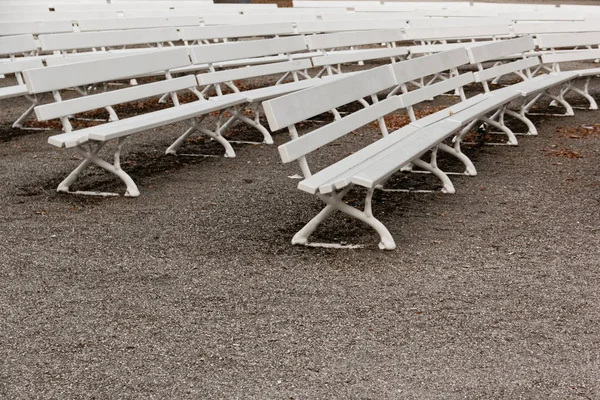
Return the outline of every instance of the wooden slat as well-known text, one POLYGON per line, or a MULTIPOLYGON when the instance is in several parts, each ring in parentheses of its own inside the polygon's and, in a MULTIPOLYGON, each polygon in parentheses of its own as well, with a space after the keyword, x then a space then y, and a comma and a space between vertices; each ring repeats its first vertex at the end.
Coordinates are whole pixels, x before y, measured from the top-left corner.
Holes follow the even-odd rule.
POLYGON ((600 49, 593 49, 591 50, 569 51, 561 52, 553 54, 546 54, 541 57, 544 64, 587 60, 594 60, 600 58, 600 49))
POLYGON ((308 36, 306 39, 309 50, 327 49, 341 47, 370 44, 375 44, 400 41, 403 40, 403 32, 399 29, 391 29, 389 30, 376 30, 368 31, 346 32, 308 36))
POLYGON ((103 82, 137 76, 153 72, 166 70, 190 64, 186 48, 175 48, 134 55, 91 61, 37 69, 25 70, 24 75, 27 86, 30 93, 40 93, 99 82, 103 82))
POLYGON ((467 49, 471 63, 479 63, 511 55, 522 53, 526 51, 533 50, 535 46, 532 35, 518 38, 493 42, 479 46, 474 46, 467 49))
POLYGON ((475 72, 474 75, 475 81, 478 82, 486 81, 494 78, 500 76, 523 70, 524 69, 533 67, 539 65, 539 59, 535 57, 525 59, 516 61, 489 68, 482 71, 475 72))
POLYGON ((190 48, 191 57, 194 64, 211 63, 221 61, 250 58, 306 50, 306 45, 303 37, 299 36, 291 36, 293 37, 247 41, 208 45, 194 46, 190 48))
POLYGON ((72 21, 19 21, 18 23, 10 22, 0 22, 0 36, 29 34, 40 34, 55 33, 74 32, 72 21))
POLYGON ((537 36, 537 43, 539 48, 549 48, 570 47, 590 45, 596 45, 600 43, 600 37, 597 32, 582 32, 578 33, 572 33, 566 34, 562 33, 558 34, 545 34, 537 36))
POLYGON ((70 115, 114 105, 146 98, 197 86, 193 75, 188 76, 117 90, 68 100, 39 106, 34 109, 38 120, 43 121, 70 115))
POLYGON ((397 96, 393 96, 364 109, 355 112, 339 120, 312 131, 296 139, 282 145, 278 149, 283 162, 287 163, 295 160, 363 126, 400 108, 401 104, 397 96))
POLYGON ((436 83, 398 96, 401 100, 403 108, 422 102, 470 83, 474 82, 474 78, 472 73, 468 72, 441 82, 436 83))
POLYGON ((25 52, 29 52, 37 49, 37 46, 33 37, 30 33, 25 35, 14 36, 4 37, 0 37, 0 54, 5 55, 18 53, 25 52))
POLYGON ((275 35, 294 34, 294 28, 292 22, 285 22, 283 23, 251 24, 228 26, 230 25, 216 26, 184 27, 180 29, 180 39, 189 41, 194 40, 232 38, 275 35))
POLYGON ((394 48, 375 49, 352 51, 342 51, 336 54, 335 52, 319 57, 313 57, 312 60, 314 66, 321 66, 338 64, 361 61, 386 58, 391 57, 400 56, 408 54, 408 48, 402 47, 396 47, 394 48))
POLYGON ((386 65, 346 77, 295 93, 264 102, 263 107, 272 131, 278 130, 335 108, 389 88, 396 84, 391 68, 386 65))
POLYGON ((463 48, 459 48, 431 55, 403 61, 392 65, 393 70, 395 74, 398 83, 405 83, 430 75, 448 70, 469 63, 467 51, 463 48))
POLYGON ((268 75, 300 70, 307 69, 312 67, 310 60, 306 59, 307 60, 302 60, 254 66, 202 74, 197 75, 197 80, 200 85, 206 85, 215 83, 224 82, 268 75))
POLYGON ((0 74, 9 74, 23 71, 27 69, 38 68, 43 68, 43 64, 40 58, 36 58, 31 59, 25 58, 21 58, 14 61, 8 62, 4 62, 0 63, 0 74))
POLYGON ((179 38, 176 28, 167 28, 111 31, 101 32, 87 32, 67 34, 43 35, 39 35, 40 47, 45 51, 63 50, 97 48, 111 46, 120 46, 152 43, 172 41, 177 41, 179 38))

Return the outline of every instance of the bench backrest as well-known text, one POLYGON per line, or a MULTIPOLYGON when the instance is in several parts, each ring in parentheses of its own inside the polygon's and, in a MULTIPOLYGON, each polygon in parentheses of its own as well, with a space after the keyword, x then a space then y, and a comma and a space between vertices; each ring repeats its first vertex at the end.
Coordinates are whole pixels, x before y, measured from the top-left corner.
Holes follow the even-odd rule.
POLYGON ((296 25, 296 32, 301 34, 316 33, 328 33, 348 31, 362 31, 388 29, 400 29, 406 27, 407 23, 405 20, 394 19, 378 20, 369 19, 356 21, 348 20, 324 21, 316 21, 298 22, 296 25))
POLYGON ((287 35, 294 34, 294 27, 292 23, 288 22, 280 23, 253 24, 239 25, 226 25, 186 27, 182 27, 179 31, 181 39, 185 41, 193 41, 217 39, 252 37, 264 36, 287 35))
POLYGON ((396 82, 393 72, 388 65, 361 72, 314 87, 275 99, 263 102, 263 107, 272 131, 292 126, 297 123, 339 107, 367 97, 394 86, 396 82))
POLYGON ((73 25, 71 21, 19 21, 18 23, 10 22, 0 22, 0 36, 31 34, 35 35, 49 33, 60 33, 73 32, 74 30, 73 25))
POLYGON ((486 25, 480 26, 476 25, 464 26, 417 28, 406 28, 405 36, 407 40, 426 40, 439 39, 443 40, 448 39, 463 39, 506 36, 511 34, 509 24, 496 24, 494 25, 486 25))
POLYGON ((36 21, 77 21, 85 19, 114 18, 118 18, 118 13, 114 11, 96 11, 57 12, 8 12, 0 13, 0 21, 7 22, 36 21))
POLYGON ((28 90, 31 94, 48 92, 102 82, 106 82, 134 77, 159 71, 167 71, 171 69, 184 66, 190 63, 186 48, 174 48, 118 57, 42 68, 26 70, 24 75, 28 90))
POLYGON ((336 48, 374 44, 397 42, 403 40, 403 32, 399 29, 390 29, 388 30, 379 30, 335 33, 307 36, 306 40, 309 50, 322 50, 336 48))
POLYGON ((171 27, 196 26, 200 23, 198 18, 194 16, 175 16, 177 17, 131 18, 131 17, 112 19, 102 19, 82 20, 78 22, 80 32, 97 31, 117 30, 158 28, 171 27))
POLYGON ((100 32, 89 32, 43 35, 39 36, 40 47, 44 51, 69 50, 85 49, 106 47, 134 45, 141 44, 159 43, 179 40, 178 31, 174 28, 157 28, 155 29, 123 30, 100 32))
POLYGON ((576 21, 574 22, 543 22, 533 23, 523 22, 514 24, 513 27, 515 34, 520 35, 534 34, 561 33, 584 32, 591 32, 600 30, 600 24, 587 21, 576 21))
POLYGON ((252 15, 204 15, 203 18, 205 25, 228 25, 251 24, 267 23, 288 22, 296 23, 302 21, 315 21, 318 19, 316 15, 312 14, 291 14, 285 15, 263 14, 254 14, 252 15))
POLYGON ((550 49, 562 47, 574 47, 600 44, 600 35, 596 32, 577 32, 579 33, 557 34, 545 34, 537 36, 537 44, 540 49, 550 49))
POLYGON ((189 48, 192 61, 195 64, 209 64, 220 61, 235 60, 265 56, 276 54, 297 52, 306 50, 306 44, 303 36, 289 36, 291 37, 233 42, 217 44, 193 46, 189 48))
POLYGON ((0 37, 0 55, 4 55, 3 56, 29 52, 37 50, 37 45, 32 35, 27 33, 26 35, 11 36, 5 37, 0 37))

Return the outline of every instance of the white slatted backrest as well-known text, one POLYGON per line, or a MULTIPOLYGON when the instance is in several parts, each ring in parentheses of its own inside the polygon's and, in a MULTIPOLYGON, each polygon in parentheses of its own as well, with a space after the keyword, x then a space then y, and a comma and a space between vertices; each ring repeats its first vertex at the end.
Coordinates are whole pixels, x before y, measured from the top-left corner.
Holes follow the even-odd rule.
POLYGON ((520 60, 508 63, 503 64, 480 71, 474 73, 475 81, 480 82, 486 81, 497 77, 510 74, 519 71, 534 67, 539 65, 539 59, 536 57, 532 57, 520 60))
POLYGON ((300 70, 307 69, 312 67, 311 61, 308 59, 277 63, 272 63, 264 65, 252 66, 215 72, 211 72, 197 75, 197 80, 200 85, 205 85, 249 78, 300 70))
POLYGON ((26 35, 13 36, 5 37, 0 37, 0 55, 6 55, 25 52, 29 52, 37 49, 37 46, 33 37, 30 33, 26 35))
POLYGON ((349 13, 339 14, 335 13, 329 14, 323 14, 320 18, 324 21, 332 22, 337 21, 365 21, 363 22, 372 21, 376 21, 381 22, 385 20, 392 20, 400 22, 401 26, 393 26, 396 28, 405 26, 410 19, 415 18, 421 18, 424 16, 419 13, 399 13, 382 12, 378 13, 349 13))
POLYGON ((485 44, 473 46, 468 48, 467 49, 471 63, 480 63, 491 60, 498 59, 502 57, 521 53, 535 49, 534 41, 532 36, 525 36, 519 38, 493 42, 485 44))
POLYGON ((17 23, 11 22, 0 22, 0 36, 11 35, 34 34, 55 33, 74 32, 72 21, 44 21, 40 22, 28 21, 21 21, 17 23))
POLYGON ((306 50, 306 44, 303 36, 291 36, 291 37, 237 42, 207 45, 195 46, 190 48, 191 57, 194 64, 213 63, 219 61, 223 61, 257 57, 306 50))
POLYGON ((473 73, 469 72, 452 78, 414 90, 398 96, 400 98, 402 107, 410 107, 416 104, 423 102, 447 92, 453 91, 470 83, 474 82, 474 78, 473 73))
POLYGON ((31 13, 27 12, 20 12, 0 13, 0 21, 7 22, 36 21, 77 21, 85 19, 116 18, 118 17, 117 11, 78 11, 74 12, 35 12, 31 13))
POLYGON ((179 29, 181 39, 187 41, 209 39, 232 38, 236 38, 258 36, 281 35, 285 34, 288 35, 294 33, 294 25, 290 22, 285 22, 281 23, 254 24, 244 25, 234 25, 186 27, 179 29))
POLYGON ((590 60, 594 60, 600 58, 600 49, 590 49, 592 50, 571 51, 565 52, 561 52, 554 54, 546 54, 541 57, 544 64, 558 63, 565 62, 577 61, 590 60))
POLYGON ((499 13, 500 16, 509 18, 514 21, 582 21, 586 18, 584 13, 573 13, 566 11, 561 11, 559 8, 558 11, 547 12, 547 11, 542 12, 538 11, 528 12, 519 12, 499 13))
POLYGON ((109 46, 120 46, 161 42, 176 41, 179 39, 176 28, 158 28, 154 29, 129 30, 98 32, 87 32, 68 34, 40 35, 39 40, 41 48, 45 51, 64 50, 93 48, 109 46))
POLYGON ((41 59, 37 58, 24 57, 26 58, 19 58, 15 61, 5 62, 0 62, 0 74, 10 74, 23 71, 23 70, 35 68, 44 68, 41 59))
POLYGON ((408 82, 430 75, 449 70, 468 63, 469 59, 467 52, 464 48, 459 48, 431 55, 403 61, 392 65, 393 70, 397 81, 400 84, 408 82))
POLYGON ((160 95, 167 93, 194 87, 197 85, 193 75, 187 75, 187 76, 141 85, 73 99, 49 104, 36 107, 35 112, 38 120, 43 121, 110 106, 160 95))
POLYGON ((403 40, 403 32, 399 29, 392 29, 390 30, 377 30, 369 31, 347 32, 307 36, 306 40, 308 45, 309 50, 329 49, 334 48, 370 44, 377 44, 391 42, 395 42, 403 40))
POLYGON ((537 43, 539 48, 549 48, 570 47, 590 45, 595 45, 600 43, 600 35, 596 32, 585 32, 583 33, 555 34, 546 34, 537 36, 537 43))
POLYGON ((203 20, 206 25, 256 24, 265 23, 290 22, 295 23, 302 21, 315 21, 319 18, 313 14, 296 14, 284 15, 262 14, 257 14, 255 15, 204 15, 203 20))
POLYGON ((313 66, 322 66, 369 60, 400 56, 408 54, 408 48, 402 47, 390 47, 392 48, 372 49, 353 51, 345 51, 333 52, 329 54, 312 58, 313 66))
POLYGON ((301 34, 311 33, 330 32, 357 31, 377 30, 386 29, 398 29, 403 28, 407 25, 405 20, 361 20, 359 21, 345 20, 339 21, 323 21, 301 22, 297 23, 296 31, 301 34))
POLYGON ((193 16, 187 17, 177 17, 135 18, 101 19, 87 20, 83 20, 78 23, 81 32, 92 31, 118 30, 137 29, 171 27, 190 26, 195 26, 199 25, 199 21, 197 17, 193 16))
POLYGON ((284 128, 333 109, 394 86, 396 82, 390 67, 386 65, 329 82, 294 93, 264 102, 263 105, 271 130, 275 131, 284 128))
POLYGON ((508 26, 511 22, 509 19, 495 18, 462 18, 411 18, 409 22, 412 28, 450 27, 473 26, 490 25, 496 25, 500 24, 508 26))
POLYGON ((581 22, 575 21, 577 22, 559 22, 533 23, 523 22, 514 24, 513 27, 514 32, 518 35, 533 34, 560 33, 600 31, 600 23, 587 21, 581 22))
POLYGON ((176 48, 106 59, 90 61, 38 69, 26 70, 24 74, 29 93, 42 93, 72 87, 127 78, 189 65, 189 57, 186 48, 176 48))
POLYGON ((498 25, 472 26, 454 27, 442 27, 420 28, 406 28, 406 39, 409 40, 446 39, 459 38, 472 38, 508 35, 510 34, 510 29, 509 25, 500 24, 498 25))

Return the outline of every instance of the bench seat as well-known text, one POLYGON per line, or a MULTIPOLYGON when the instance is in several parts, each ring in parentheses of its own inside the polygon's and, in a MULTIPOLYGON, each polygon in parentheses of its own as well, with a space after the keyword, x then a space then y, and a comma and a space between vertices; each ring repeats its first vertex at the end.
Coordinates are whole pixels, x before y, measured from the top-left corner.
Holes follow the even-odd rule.
POLYGON ((197 101, 179 106, 129 118, 75 131, 52 136, 48 139, 48 143, 61 148, 70 148, 78 146, 91 140, 100 141, 106 141, 119 138, 160 126, 169 124, 189 119, 204 114, 219 110, 245 102, 246 100, 243 95, 235 93, 230 95, 214 98, 204 101, 197 101))

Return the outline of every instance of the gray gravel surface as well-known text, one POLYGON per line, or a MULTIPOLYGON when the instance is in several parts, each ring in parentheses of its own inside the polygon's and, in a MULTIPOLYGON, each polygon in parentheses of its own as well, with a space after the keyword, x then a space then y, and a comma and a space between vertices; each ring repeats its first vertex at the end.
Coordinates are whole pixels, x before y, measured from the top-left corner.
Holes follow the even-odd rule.
MULTIPOLYGON (((275 146, 235 145, 238 158, 167 156, 163 151, 185 128, 180 123, 135 136, 126 147, 122 161, 141 189, 140 198, 93 198, 55 193, 54 188, 78 163, 72 151, 61 151, 45 143, 51 132, 13 130, 9 125, 27 105, 25 98, 1 102, 0 167, 0 399, 229 398, 286 399, 344 398, 441 399, 600 399, 600 134, 579 137, 568 130, 599 122, 598 111, 577 110, 575 118, 535 117, 540 133, 538 137, 521 137, 519 147, 472 147, 465 149, 478 169, 478 177, 451 176, 457 189, 456 195, 377 192, 373 211, 393 233, 399 249, 387 253, 377 249, 377 236, 361 223, 337 214, 320 227, 313 240, 366 245, 351 251, 291 246, 290 237, 323 207, 318 200, 296 189, 297 164, 281 164, 275 146), (552 157, 552 150, 575 150, 582 158, 552 157)), ((341 140, 309 160, 321 166, 374 140, 378 133, 371 126, 341 140)), ((93 168, 79 178, 77 189, 124 190, 119 181, 93 168)), ((430 176, 398 174, 391 187, 440 188, 430 176)), ((185 145, 185 153, 222 155, 220 145, 196 138, 185 145)), ((232 137, 259 140, 261 135, 239 124, 231 132, 232 137)), ((351 203, 360 204, 364 191, 349 195, 351 203)), ((274 135, 277 146, 287 140, 283 132, 274 135)))

